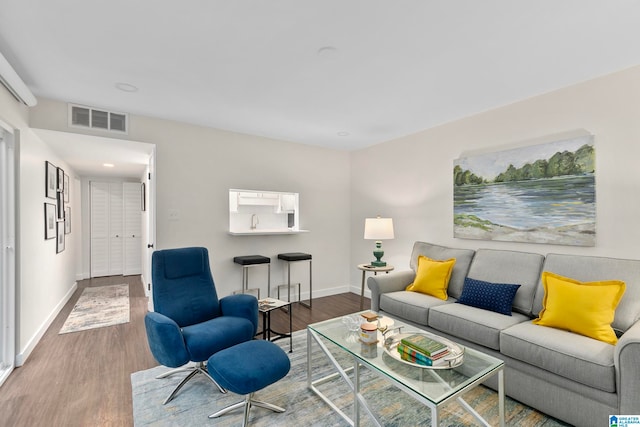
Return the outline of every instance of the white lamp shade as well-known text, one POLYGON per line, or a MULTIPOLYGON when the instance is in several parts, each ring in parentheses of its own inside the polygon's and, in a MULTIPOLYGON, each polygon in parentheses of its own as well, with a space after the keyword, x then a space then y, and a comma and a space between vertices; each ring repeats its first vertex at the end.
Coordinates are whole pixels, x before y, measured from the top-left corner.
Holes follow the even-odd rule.
POLYGON ((393 239, 394 237, 393 221, 392 218, 366 218, 365 221, 364 235, 364 239, 376 240, 380 240, 393 239))

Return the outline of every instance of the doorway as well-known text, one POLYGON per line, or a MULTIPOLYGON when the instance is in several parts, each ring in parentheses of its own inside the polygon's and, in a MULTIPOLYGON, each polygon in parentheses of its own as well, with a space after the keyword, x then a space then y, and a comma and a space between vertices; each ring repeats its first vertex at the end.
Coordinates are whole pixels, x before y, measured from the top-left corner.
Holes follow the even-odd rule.
MULTIPOLYGON (((91 268, 91 220, 90 191, 89 185, 90 181, 121 182, 133 182, 144 183, 147 178, 151 162, 155 154, 156 144, 145 142, 59 131, 37 128, 31 128, 35 133, 52 148, 55 153, 69 165, 80 179, 81 195, 81 254, 77 274, 77 279, 84 279, 92 277, 91 268)), ((154 217, 155 201, 148 193, 145 209, 142 213, 143 217, 154 217)), ((140 247, 140 256, 143 263, 147 256, 147 243, 153 243, 141 238, 140 247)), ((155 227, 155 223, 148 224, 144 223, 150 227, 155 227)), ((147 189, 151 190, 150 185, 146 185, 147 189)))
POLYGON ((14 369, 15 359, 15 142, 12 134, 4 123, 0 122, 0 386, 14 369))

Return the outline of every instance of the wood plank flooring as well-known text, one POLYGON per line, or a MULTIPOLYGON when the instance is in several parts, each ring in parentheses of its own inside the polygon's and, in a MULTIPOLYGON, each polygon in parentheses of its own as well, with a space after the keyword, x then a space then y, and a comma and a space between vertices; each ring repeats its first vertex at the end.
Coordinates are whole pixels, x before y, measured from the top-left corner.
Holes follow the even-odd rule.
MULTIPOLYGON (((147 302, 140 276, 114 276, 78 281, 78 289, 54 321, 23 366, 15 370, 0 388, 0 426, 30 427, 43 426, 133 426, 130 374, 137 371, 147 369, 158 365, 148 347, 143 318, 147 310, 147 302), (130 284, 130 323, 60 335, 59 331, 85 287, 100 286, 124 283, 130 284)), ((359 310, 359 294, 346 293, 338 295, 314 299, 312 310, 295 304, 293 310, 293 331, 304 329, 308 324, 354 312, 359 310)), ((272 328, 280 331, 288 329, 288 314, 277 309, 272 315, 272 328)), ((367 299, 365 307, 371 305, 367 299)))

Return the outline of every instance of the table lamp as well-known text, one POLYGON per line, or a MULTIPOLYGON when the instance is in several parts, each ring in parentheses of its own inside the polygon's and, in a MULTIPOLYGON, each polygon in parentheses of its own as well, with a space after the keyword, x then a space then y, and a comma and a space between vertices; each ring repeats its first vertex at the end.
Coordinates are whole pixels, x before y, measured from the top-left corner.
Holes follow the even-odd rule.
POLYGON ((382 218, 379 216, 376 218, 365 218, 364 239, 372 240, 376 240, 376 247, 373 253, 377 260, 371 262, 371 265, 375 267, 382 267, 386 266, 386 261, 380 261, 385 252, 382 249, 382 240, 394 238, 394 231, 392 218, 382 218))

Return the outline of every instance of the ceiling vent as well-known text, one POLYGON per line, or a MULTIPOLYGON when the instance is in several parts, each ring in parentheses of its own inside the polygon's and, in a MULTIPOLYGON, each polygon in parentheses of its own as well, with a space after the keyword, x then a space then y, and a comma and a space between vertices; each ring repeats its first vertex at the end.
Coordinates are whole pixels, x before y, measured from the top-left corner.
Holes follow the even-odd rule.
POLYGON ((128 115, 124 113, 108 111, 91 107, 69 104, 69 126, 74 127, 87 128, 122 133, 128 133, 128 115))

